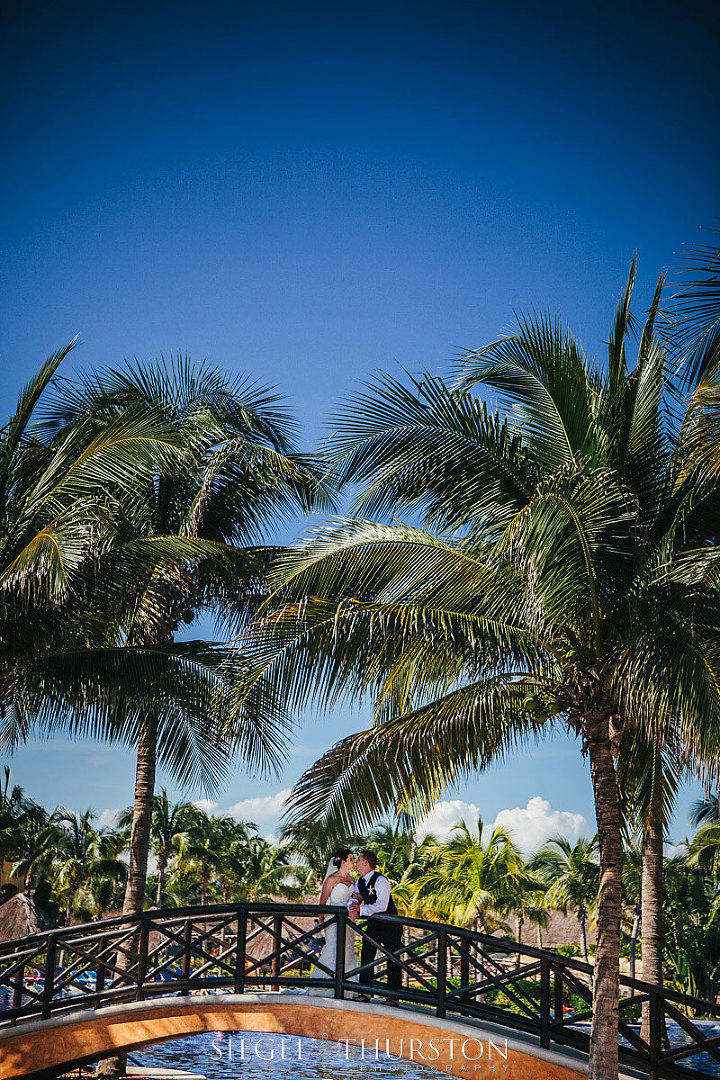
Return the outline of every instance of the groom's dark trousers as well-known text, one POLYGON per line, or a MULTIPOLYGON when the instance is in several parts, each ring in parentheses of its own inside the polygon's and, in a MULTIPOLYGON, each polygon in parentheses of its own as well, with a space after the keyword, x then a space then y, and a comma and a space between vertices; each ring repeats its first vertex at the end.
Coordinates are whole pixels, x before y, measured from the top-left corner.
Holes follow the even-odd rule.
MULTIPOLYGON (((372 917, 366 920, 365 929, 372 939, 377 942, 389 951, 398 952, 402 943, 402 925, 396 922, 372 917)), ((394 960, 387 958, 387 985, 389 990, 400 990, 402 985, 402 970, 399 964, 394 960)), ((371 963, 375 958, 378 951, 377 947, 368 940, 363 938, 361 949, 361 966, 371 963)), ((366 971, 362 971, 358 978, 358 983, 363 986, 369 985, 374 979, 374 968, 370 967, 366 971)), ((381 960, 386 958, 381 952, 381 960)))

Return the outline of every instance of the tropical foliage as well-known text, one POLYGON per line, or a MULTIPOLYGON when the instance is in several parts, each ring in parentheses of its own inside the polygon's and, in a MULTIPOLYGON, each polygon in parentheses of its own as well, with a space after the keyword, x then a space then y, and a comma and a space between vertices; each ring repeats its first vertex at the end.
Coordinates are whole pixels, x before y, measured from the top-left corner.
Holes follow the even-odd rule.
MULTIPOLYGON (((381 377, 334 418, 335 435, 328 451, 337 484, 359 484, 358 516, 326 530, 286 557, 275 575, 276 595, 256 636, 258 674, 272 679, 294 706, 316 698, 372 697, 375 726, 334 746, 298 783, 292 817, 352 831, 392 805, 398 811, 427 808, 447 785, 559 724, 579 738, 590 765, 598 826, 600 862, 593 1046, 592 1076, 615 1076, 621 905, 622 806, 616 764, 619 750, 643 737, 658 748, 682 740, 689 760, 713 759, 720 715, 716 549, 708 541, 718 536, 715 419, 715 386, 689 378, 691 395, 682 408, 672 396, 672 364, 655 328, 663 283, 661 279, 644 327, 631 315, 634 265, 610 329, 607 365, 594 364, 568 329, 544 317, 522 318, 515 333, 467 356, 456 388, 431 375, 420 379, 381 377), (496 393, 503 411, 492 412, 477 395, 478 388, 496 393), (366 519, 401 514, 421 520, 419 526, 366 519), (632 363, 629 346, 637 330, 637 354, 632 363)), ((696 373, 709 380, 713 371, 704 360, 696 373)))

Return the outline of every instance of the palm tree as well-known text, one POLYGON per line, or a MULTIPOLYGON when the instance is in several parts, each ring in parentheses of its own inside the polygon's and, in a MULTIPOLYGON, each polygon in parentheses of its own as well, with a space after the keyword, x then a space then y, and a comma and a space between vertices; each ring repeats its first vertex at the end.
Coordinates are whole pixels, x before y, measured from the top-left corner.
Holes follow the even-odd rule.
POLYGON ((56 811, 53 817, 57 827, 57 847, 53 858, 54 880, 55 890, 65 897, 66 909, 66 926, 71 924, 74 901, 79 889, 94 878, 111 876, 120 879, 125 875, 126 867, 116 856, 117 845, 113 836, 95 830, 92 824, 95 815, 88 810, 80 815, 66 811, 56 811))
POLYGON ((181 857, 197 867, 200 885, 200 903, 205 906, 208 902, 208 895, 211 871, 217 871, 220 866, 232 821, 207 814, 195 806, 185 839, 181 847, 181 857))
MULTIPOLYGON (((626 831, 629 835, 634 829, 641 837, 639 881, 635 881, 638 853, 633 845, 628 852, 628 864, 623 870, 623 887, 630 885, 635 899, 631 945, 631 970, 634 974, 638 923, 641 928, 643 980, 663 986, 663 911, 664 842, 677 798, 679 786, 688 764, 684 758, 680 734, 673 725, 659 716, 654 718, 649 730, 635 730, 632 740, 625 740, 618 757, 618 774, 626 831)), ((650 1011, 648 1001, 642 1005, 642 1037, 650 1038, 650 1011)))
POLYGON ((305 774, 293 795, 292 822, 319 820, 322 828, 353 829, 387 809, 426 808, 448 784, 559 724, 580 739, 591 768, 601 859, 590 1080, 616 1077, 622 842, 616 754, 637 730, 652 732, 657 717, 687 740, 689 752, 707 760, 715 751, 711 735, 720 715, 716 556, 706 539, 717 535, 716 477, 697 452, 700 400, 692 397, 684 417, 665 408, 666 356, 653 331, 663 281, 640 336, 635 367, 627 363, 634 265, 611 330, 607 371, 590 361, 567 329, 544 318, 521 320, 517 333, 467 357, 463 385, 453 390, 435 377, 403 382, 384 376, 335 418, 334 467, 338 483, 353 481, 364 488, 357 508, 361 515, 421 514, 425 528, 357 519, 339 523, 286 558, 276 576, 276 596, 255 636, 257 672, 272 675, 284 698, 296 707, 323 693, 328 700, 373 694, 376 720, 372 729, 343 740, 305 774), (493 414, 471 392, 478 384, 496 390, 507 411, 493 414))
POLYGON ((517 908, 519 896, 532 884, 537 890, 541 885, 526 868, 521 855, 506 831, 498 827, 494 828, 487 839, 483 838, 484 824, 481 817, 471 825, 464 820, 454 827, 450 838, 446 843, 437 845, 435 858, 417 883, 418 895, 429 900, 436 914, 457 925, 470 926, 482 933, 492 932, 498 925, 497 918, 507 915, 517 908))
POLYGON ((680 855, 666 861, 666 894, 664 911, 666 927, 665 948, 668 981, 672 987, 683 993, 706 1000, 715 1000, 720 989, 720 902, 713 877, 705 870, 680 855))
POLYGON ((247 876, 254 839, 252 832, 257 830, 253 822, 237 821, 231 818, 221 819, 225 835, 223 839, 217 871, 218 881, 223 901, 228 902, 234 898, 239 899, 247 876))
POLYGON ((10 788, 10 769, 6 766, 4 770, 4 783, 0 791, 0 888, 9 884, 3 881, 7 866, 20 863, 26 855, 30 836, 46 824, 47 816, 44 810, 32 800, 26 797, 22 788, 17 785, 10 788))
MULTIPOLYGON (((171 858, 179 853, 195 820, 195 807, 191 802, 171 803, 165 788, 160 793, 154 796, 150 835, 151 850, 157 861, 157 884, 154 898, 155 906, 159 908, 163 907, 163 895, 168 864, 171 858)), ((117 817, 117 828, 126 832, 129 838, 135 809, 131 807, 123 810, 117 817)))
MULTIPOLYGON (((71 430, 44 433, 39 422, 40 411, 60 365, 74 343, 52 356, 19 395, 16 411, 0 432, 0 744, 11 750, 34 730, 77 732, 79 723, 96 735, 109 732, 124 711, 126 726, 134 723, 138 695, 147 698, 150 685, 155 700, 172 706, 182 694, 200 699, 203 680, 209 680, 201 656, 185 648, 152 652, 141 647, 126 648, 113 632, 113 617, 126 582, 112 579, 102 593, 98 587, 99 565, 118 540, 117 513, 119 504, 171 466, 178 455, 178 438, 153 409, 139 407, 113 419, 101 428, 81 418, 71 430)), ((142 552, 135 552, 135 566, 147 565, 142 552)))
POLYGON ((644 863, 642 847, 636 841, 625 847, 622 872, 623 894, 623 901, 627 911, 626 918, 630 923, 629 945, 630 953, 630 977, 634 979, 636 974, 637 945, 640 934, 643 896, 642 892, 644 863))
POLYGON ((529 865, 547 885, 548 891, 547 895, 548 903, 565 913, 569 907, 574 910, 580 926, 582 951, 585 962, 589 963, 587 939, 587 918, 596 906, 600 872, 598 836, 589 839, 579 838, 574 845, 565 837, 559 836, 549 840, 532 859, 529 865))
POLYGON ((275 845, 265 838, 258 836, 250 836, 248 859, 244 873, 239 883, 242 894, 239 898, 257 901, 268 900, 277 895, 293 898, 297 895, 296 881, 305 879, 305 868, 292 860, 292 847, 288 845, 275 845))
MULTIPOLYGON (((45 418, 43 433, 56 439, 80 426, 101 432, 141 410, 151 410, 174 433, 182 451, 147 483, 136 485, 121 502, 120 532, 124 543, 107 562, 107 575, 124 583, 118 622, 128 643, 162 653, 176 648, 175 634, 208 608, 237 631, 262 595, 262 577, 275 550, 257 546, 265 530, 293 508, 309 509, 320 496, 313 464, 292 452, 293 422, 275 394, 245 379, 230 379, 208 363, 193 365, 187 357, 108 370, 63 387, 45 418)), ((248 768, 276 770, 285 752, 287 724, 281 707, 267 684, 255 698, 236 708, 226 688, 211 710, 219 720, 201 746, 189 727, 184 708, 169 709, 149 703, 119 733, 138 748, 128 882, 124 912, 143 909, 157 760, 167 763, 180 783, 192 783, 202 767, 206 788, 216 783, 233 749, 238 750, 248 768)), ((241 657, 224 671, 230 683, 244 676, 241 657)), ((208 650, 197 645, 203 658, 208 659, 208 650)))

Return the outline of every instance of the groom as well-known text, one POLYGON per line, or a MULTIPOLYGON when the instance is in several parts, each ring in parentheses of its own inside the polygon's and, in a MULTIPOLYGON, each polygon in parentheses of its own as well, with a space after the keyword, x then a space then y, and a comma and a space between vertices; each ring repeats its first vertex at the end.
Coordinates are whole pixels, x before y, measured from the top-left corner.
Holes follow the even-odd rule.
MULTIPOLYGON (((359 853, 356 868, 361 876, 357 882, 358 896, 349 903, 349 916, 354 919, 361 917, 367 918, 366 930, 370 937, 389 951, 395 952, 400 949, 402 941, 402 924, 375 917, 382 915, 397 915, 397 910, 391 894, 391 888, 389 880, 377 870, 377 856, 373 850, 364 850, 359 853)), ((387 958, 387 981, 389 991, 400 991, 402 984, 402 970, 395 960, 387 958)), ((361 966, 372 963, 377 953, 377 946, 363 938, 361 952, 361 966)), ((374 981, 374 969, 371 965, 366 971, 361 971, 358 981, 361 986, 368 986, 374 981)), ((387 998, 389 1004, 398 1005, 397 998, 387 998)), ((369 995, 359 995, 360 1000, 370 1000, 369 995)))

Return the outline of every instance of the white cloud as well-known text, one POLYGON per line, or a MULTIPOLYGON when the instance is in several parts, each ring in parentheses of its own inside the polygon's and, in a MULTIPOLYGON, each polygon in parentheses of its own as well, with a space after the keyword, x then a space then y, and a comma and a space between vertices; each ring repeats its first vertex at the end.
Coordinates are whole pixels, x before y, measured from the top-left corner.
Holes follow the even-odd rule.
POLYGON ((211 815, 216 813, 218 805, 217 801, 216 801, 205 798, 203 799, 193 800, 192 803, 194 806, 208 815, 211 815))
POLYGON ((534 852, 551 836, 561 834, 574 843, 579 836, 588 831, 586 820, 583 815, 567 811, 553 810, 549 801, 536 795, 529 800, 526 807, 500 810, 495 820, 494 827, 502 827, 510 834, 515 844, 526 854, 534 852))
POLYGON ((273 795, 265 796, 259 796, 242 800, 230 806, 227 812, 238 820, 247 820, 255 822, 259 826, 276 822, 282 815, 285 803, 292 790, 288 788, 280 791, 273 795))
POLYGON ((429 832, 441 840, 448 840, 454 826, 464 820, 470 825, 476 822, 480 813, 479 809, 475 804, 457 800, 444 800, 436 803, 418 825, 416 831, 416 836, 420 838, 429 832))
MULTIPOLYGON (((486 839, 493 827, 502 827, 509 833, 516 844, 526 855, 538 849, 546 839, 557 834, 565 835, 573 842, 581 835, 588 832, 586 819, 580 814, 567 811, 554 810, 548 800, 535 796, 529 800, 526 807, 500 810, 493 823, 485 825, 484 834, 486 839)), ((476 804, 459 800, 444 800, 436 803, 426 817, 417 825, 416 836, 420 838, 427 833, 431 833, 441 840, 448 840, 454 827, 464 820, 472 829, 481 813, 476 804)))
POLYGON ((115 809, 104 809, 99 815, 95 824, 97 828, 116 828, 116 818, 119 813, 121 808, 117 808, 115 809))

